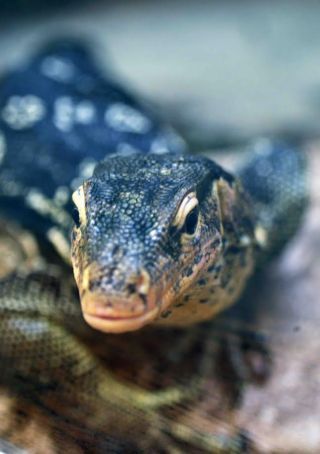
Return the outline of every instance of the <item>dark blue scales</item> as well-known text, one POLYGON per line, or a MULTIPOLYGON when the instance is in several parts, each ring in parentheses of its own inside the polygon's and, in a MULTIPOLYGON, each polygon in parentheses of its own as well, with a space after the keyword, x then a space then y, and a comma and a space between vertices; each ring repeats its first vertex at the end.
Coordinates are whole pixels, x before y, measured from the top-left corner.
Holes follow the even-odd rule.
POLYGON ((41 50, 30 60, 3 76, 0 85, 0 209, 4 216, 18 222, 22 227, 35 233, 41 242, 53 244, 65 258, 69 258, 69 239, 73 208, 70 195, 84 180, 91 176, 96 163, 112 153, 125 156, 136 152, 161 154, 168 153, 182 153, 185 149, 185 143, 170 127, 161 121, 149 106, 143 104, 110 77, 106 77, 96 63, 85 45, 71 40, 53 42, 41 50))

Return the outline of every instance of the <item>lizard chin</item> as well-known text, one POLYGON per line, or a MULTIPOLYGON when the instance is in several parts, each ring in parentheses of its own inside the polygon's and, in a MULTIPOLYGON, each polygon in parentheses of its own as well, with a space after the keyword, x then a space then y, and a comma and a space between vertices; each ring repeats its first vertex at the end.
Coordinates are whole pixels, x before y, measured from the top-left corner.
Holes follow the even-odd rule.
POLYGON ((101 315, 91 314, 83 311, 84 320, 93 328, 106 333, 113 333, 118 334, 137 330, 154 321, 158 317, 160 308, 156 307, 152 309, 139 316, 115 317, 101 315))

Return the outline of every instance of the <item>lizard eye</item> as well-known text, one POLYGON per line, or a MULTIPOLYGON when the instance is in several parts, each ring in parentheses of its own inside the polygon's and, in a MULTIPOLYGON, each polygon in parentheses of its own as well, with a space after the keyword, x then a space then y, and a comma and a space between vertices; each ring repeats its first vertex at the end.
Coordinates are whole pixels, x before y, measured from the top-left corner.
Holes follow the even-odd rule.
POLYGON ((197 227, 199 214, 198 203, 199 203, 195 192, 191 192, 183 200, 178 210, 173 223, 173 227, 177 230, 188 235, 193 235, 195 232, 197 227))
POLYGON ((74 203, 76 207, 73 211, 73 220, 78 228, 81 224, 85 224, 86 222, 85 196, 84 193, 83 186, 81 186, 73 193, 72 198, 74 203))
POLYGON ((183 228, 183 232, 189 235, 193 235, 196 231, 198 223, 199 215, 199 208, 200 207, 196 206, 189 212, 185 220, 185 222, 183 228))

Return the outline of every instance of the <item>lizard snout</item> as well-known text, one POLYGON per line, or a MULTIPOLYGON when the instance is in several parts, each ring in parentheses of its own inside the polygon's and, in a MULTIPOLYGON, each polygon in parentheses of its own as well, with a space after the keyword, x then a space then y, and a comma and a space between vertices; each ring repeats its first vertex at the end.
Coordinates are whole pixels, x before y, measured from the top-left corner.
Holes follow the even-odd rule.
POLYGON ((107 332, 113 332, 117 333, 136 330, 153 320, 158 314, 159 310, 156 303, 157 299, 155 293, 152 288, 149 273, 144 269, 137 272, 126 273, 126 275, 122 276, 114 270, 107 273, 102 270, 97 270, 96 266, 92 265, 84 271, 81 288, 81 301, 84 317, 89 324, 94 328, 107 332))

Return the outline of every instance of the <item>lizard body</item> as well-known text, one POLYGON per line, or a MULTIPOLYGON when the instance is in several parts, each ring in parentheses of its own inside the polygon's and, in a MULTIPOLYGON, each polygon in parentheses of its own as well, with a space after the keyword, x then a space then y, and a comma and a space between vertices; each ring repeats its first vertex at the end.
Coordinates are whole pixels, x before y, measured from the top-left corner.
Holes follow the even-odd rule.
POLYGON ((1 164, 0 169, 0 207, 4 217, 10 217, 35 234, 41 247, 48 251, 48 242, 66 261, 70 261, 70 232, 72 224, 72 193, 78 212, 71 243, 73 266, 85 318, 93 326, 106 332, 123 332, 137 329, 152 322, 183 326, 211 318, 238 298, 257 261, 256 249, 260 246, 268 252, 279 249, 279 245, 297 229, 305 203, 307 191, 303 155, 282 143, 256 153, 235 177, 207 158, 186 154, 187 147, 173 130, 156 119, 156 115, 110 79, 104 79, 86 49, 72 42, 51 44, 22 68, 3 78, 0 99, 1 164))
POLYGON ((85 318, 94 327, 102 331, 119 333, 138 329, 150 323, 181 327, 207 320, 236 301, 258 262, 263 261, 281 247, 297 228, 306 202, 307 187, 303 154, 284 144, 269 144, 257 150, 235 176, 205 157, 190 154, 181 138, 149 109, 111 80, 102 76, 86 49, 71 42, 48 45, 23 67, 2 78, 0 89, 0 208, 2 217, 14 221, 33 235, 46 262, 55 263, 62 271, 58 280, 51 281, 45 274, 40 280, 32 275, 13 275, 0 282, 1 343, 0 352, 8 378, 19 388, 25 386, 31 397, 55 413, 63 413, 67 419, 86 420, 86 425, 137 442, 137 432, 142 431, 139 447, 146 449, 147 433, 157 427, 156 437, 165 434, 200 446, 206 451, 240 452, 242 436, 220 438, 167 420, 161 413, 163 409, 194 397, 187 387, 148 392, 120 381, 100 364, 73 332, 74 327, 81 327, 80 308, 72 290, 63 295, 64 281, 68 282, 71 243, 73 268, 85 318), (82 414, 77 414, 75 407, 80 401, 82 414), (73 215, 72 195, 77 209, 73 215), (58 394, 64 403, 62 412, 58 394))
MULTIPOLYGON (((177 384, 177 377, 167 370, 166 377, 174 381, 172 386, 152 387, 138 386, 139 374, 127 372, 126 380, 98 359, 86 342, 86 327, 81 318, 81 312, 72 288, 59 278, 42 273, 31 273, 27 275, 12 274, 2 280, 0 286, 0 353, 2 368, 1 382, 9 384, 23 397, 48 412, 62 430, 72 431, 76 429, 91 433, 91 438, 97 437, 96 441, 91 441, 95 453, 112 449, 113 440, 134 444, 135 452, 182 452, 180 444, 186 443, 204 452, 240 452, 246 442, 241 430, 234 428, 229 435, 214 433, 199 426, 190 426, 182 421, 186 410, 193 409, 193 401, 204 393, 205 369, 210 369, 213 358, 209 358, 205 355, 188 356, 186 362, 193 360, 192 372, 186 383, 177 384), (97 447, 99 438, 110 448, 97 447), (177 412, 174 418, 167 414, 169 410, 177 412)), ((105 348, 115 349, 113 354, 122 365, 127 362, 128 346, 123 352, 120 345, 112 343, 108 337, 102 339, 105 348)), ((129 338, 130 348, 133 353, 142 339, 129 338)), ((158 332, 158 339, 163 341, 168 338, 167 334, 158 332)), ((145 348, 152 344, 144 340, 145 348)), ((171 337, 176 342, 178 338, 171 337)))

